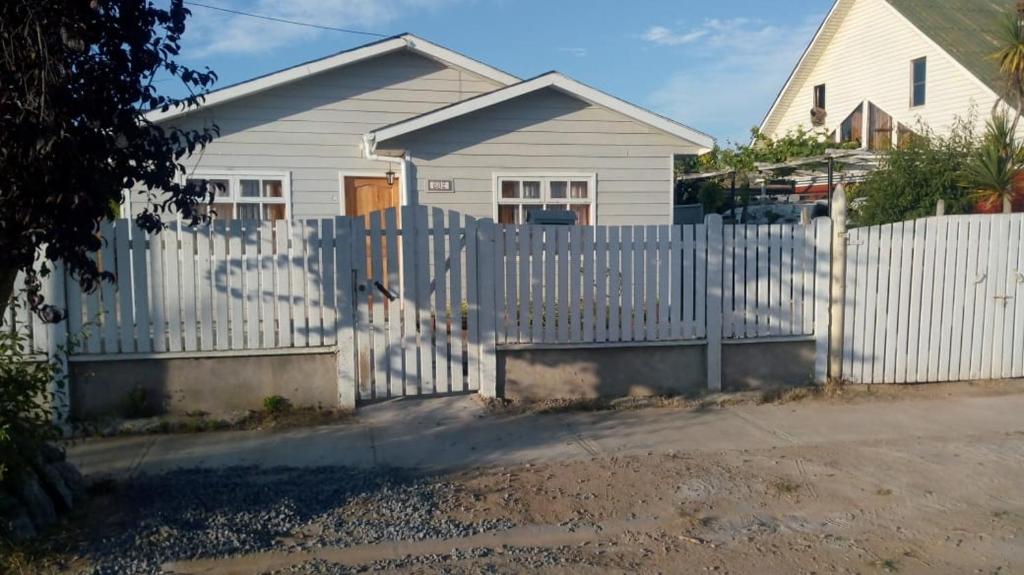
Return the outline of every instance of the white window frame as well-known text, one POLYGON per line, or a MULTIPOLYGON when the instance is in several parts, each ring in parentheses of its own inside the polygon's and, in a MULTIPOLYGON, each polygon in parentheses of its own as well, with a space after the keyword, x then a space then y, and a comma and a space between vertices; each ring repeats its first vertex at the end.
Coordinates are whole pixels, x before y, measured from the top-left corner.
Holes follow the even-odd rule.
POLYGON ((243 171, 225 170, 213 170, 206 169, 193 171, 181 178, 181 184, 190 179, 229 180, 229 197, 214 197, 213 203, 230 203, 234 206, 241 204, 279 204, 285 206, 285 220, 292 220, 292 204, 291 171, 247 170, 243 171), (264 197, 241 197, 241 180, 249 180, 277 179, 282 181, 282 198, 264 197))
MULTIPOLYGON (((498 221, 500 205, 516 205, 520 206, 553 204, 576 205, 589 205, 590 226, 598 226, 597 215, 597 178, 596 173, 566 172, 525 172, 501 172, 492 174, 492 197, 493 201, 492 212, 494 222, 498 221), (501 182, 510 180, 519 181, 541 181, 541 194, 539 199, 501 199, 501 182), (554 199, 550 197, 550 181, 588 181, 588 197, 584 199, 560 198, 554 199)), ((525 224, 525 215, 519 219, 525 224)), ((567 188, 567 195, 571 194, 567 188)))

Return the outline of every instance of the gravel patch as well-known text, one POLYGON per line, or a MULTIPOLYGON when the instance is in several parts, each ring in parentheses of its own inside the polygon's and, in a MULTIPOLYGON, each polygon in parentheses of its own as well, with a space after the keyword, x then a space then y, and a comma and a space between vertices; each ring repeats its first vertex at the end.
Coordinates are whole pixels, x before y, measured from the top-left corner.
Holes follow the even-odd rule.
POLYGON ((99 535, 86 543, 82 553, 92 559, 92 566, 84 572, 90 575, 159 573, 161 564, 170 561, 223 557, 265 551, 328 546, 341 547, 397 540, 447 539, 515 526, 508 521, 462 522, 443 516, 459 493, 456 485, 402 469, 358 469, 338 467, 308 468, 271 468, 237 467, 216 470, 200 469, 182 470, 160 475, 140 476, 123 485, 115 497, 119 510, 111 513, 112 535, 99 535))
POLYGON ((449 553, 409 556, 399 559, 378 561, 356 566, 349 566, 321 559, 315 559, 280 570, 267 573, 262 575, 346 575, 373 572, 389 572, 401 569, 426 569, 450 574, 463 573, 486 574, 508 573, 509 569, 528 570, 567 565, 578 567, 595 567, 584 556, 578 547, 566 546, 556 547, 523 547, 503 546, 497 549, 484 548, 454 549, 449 553), (469 565, 459 565, 460 562, 469 562, 469 565))

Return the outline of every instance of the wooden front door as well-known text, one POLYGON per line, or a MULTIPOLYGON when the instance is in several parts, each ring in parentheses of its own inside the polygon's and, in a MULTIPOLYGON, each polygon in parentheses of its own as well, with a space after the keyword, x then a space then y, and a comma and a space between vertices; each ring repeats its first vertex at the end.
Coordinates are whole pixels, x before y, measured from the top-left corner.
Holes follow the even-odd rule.
POLYGON ((349 216, 359 215, 364 216, 372 212, 400 206, 399 181, 396 177, 390 186, 385 177, 345 177, 345 213, 349 216))

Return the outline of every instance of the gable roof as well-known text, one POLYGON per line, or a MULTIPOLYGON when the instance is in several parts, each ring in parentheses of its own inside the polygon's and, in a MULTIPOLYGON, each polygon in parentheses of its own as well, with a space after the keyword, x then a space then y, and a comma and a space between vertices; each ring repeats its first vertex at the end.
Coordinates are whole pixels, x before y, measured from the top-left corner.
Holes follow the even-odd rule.
MULTIPOLYGON (((1000 23, 999 18, 1015 7, 1015 0, 879 0, 891 8, 896 16, 903 18, 980 82, 995 93, 999 93, 1001 87, 997 62, 989 56, 998 49, 997 29, 1000 23)), ((792 89, 803 81, 838 30, 845 16, 853 6, 855 0, 836 0, 762 121, 761 130, 765 131, 776 110, 788 100, 792 89)))
POLYGON ((483 94, 371 131, 364 136, 367 150, 372 152, 378 143, 459 117, 524 95, 548 88, 553 88, 587 102, 607 108, 662 131, 700 146, 703 151, 709 151, 714 145, 714 140, 711 136, 585 85, 559 73, 554 71, 487 93, 483 94))
POLYGON ((1003 88, 997 61, 990 56, 999 49, 1000 43, 997 32, 1003 17, 1016 8, 1015 0, 943 0, 939 2, 932 0, 887 0, 896 10, 971 73, 994 91, 999 92, 1003 88))
POLYGON ((223 103, 267 90, 330 70, 400 50, 408 50, 440 62, 477 74, 506 86, 518 82, 520 78, 411 34, 405 33, 354 48, 235 84, 207 92, 201 106, 187 109, 170 108, 165 112, 156 109, 145 116, 151 121, 162 121, 192 113, 204 107, 223 103))

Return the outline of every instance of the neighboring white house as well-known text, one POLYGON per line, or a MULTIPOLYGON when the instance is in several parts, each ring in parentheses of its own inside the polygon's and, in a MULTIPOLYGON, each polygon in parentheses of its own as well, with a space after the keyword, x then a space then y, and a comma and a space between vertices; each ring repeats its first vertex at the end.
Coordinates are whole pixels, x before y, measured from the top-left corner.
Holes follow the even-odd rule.
POLYGON ((525 81, 407 33, 208 93, 203 106, 187 111, 152 112, 151 120, 186 129, 218 124, 221 136, 187 161, 192 176, 217 182, 216 210, 219 218, 276 219, 361 214, 392 206, 416 204, 442 207, 507 223, 522 222, 529 211, 546 208, 572 209, 581 224, 671 224, 672 218, 674 156, 700 154, 713 147, 712 137, 552 72, 525 81))
POLYGON ((773 139, 800 128, 818 131, 837 141, 858 141, 870 149, 888 149, 906 130, 914 131, 921 120, 937 133, 947 132, 957 116, 965 117, 975 108, 978 123, 983 123, 998 100, 1001 86, 997 62, 990 56, 998 49, 997 32, 1007 14, 1015 9, 1015 0, 837 0, 763 121, 760 130, 773 139))

